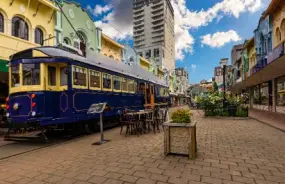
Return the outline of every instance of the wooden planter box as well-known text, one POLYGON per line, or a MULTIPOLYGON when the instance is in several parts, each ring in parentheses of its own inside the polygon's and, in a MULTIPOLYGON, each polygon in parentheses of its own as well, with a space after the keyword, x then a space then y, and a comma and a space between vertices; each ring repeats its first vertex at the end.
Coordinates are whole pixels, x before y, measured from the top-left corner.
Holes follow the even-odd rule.
POLYGON ((187 124, 182 124, 176 123, 166 122, 163 124, 164 128, 164 151, 165 155, 172 154, 177 154, 188 155, 190 159, 195 159, 197 154, 197 150, 196 131, 196 122, 194 122, 187 124))

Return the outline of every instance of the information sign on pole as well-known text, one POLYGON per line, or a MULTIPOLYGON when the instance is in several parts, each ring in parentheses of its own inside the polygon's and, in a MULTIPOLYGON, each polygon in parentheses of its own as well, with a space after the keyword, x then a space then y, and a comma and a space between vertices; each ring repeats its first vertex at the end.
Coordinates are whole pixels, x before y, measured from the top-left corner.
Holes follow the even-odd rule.
POLYGON ((103 126, 103 112, 110 109, 109 105, 106 103, 99 103, 97 104, 92 104, 89 109, 87 113, 88 114, 100 114, 100 127, 101 137, 100 141, 93 143, 93 145, 100 145, 105 143, 110 140, 106 140, 104 139, 103 126))

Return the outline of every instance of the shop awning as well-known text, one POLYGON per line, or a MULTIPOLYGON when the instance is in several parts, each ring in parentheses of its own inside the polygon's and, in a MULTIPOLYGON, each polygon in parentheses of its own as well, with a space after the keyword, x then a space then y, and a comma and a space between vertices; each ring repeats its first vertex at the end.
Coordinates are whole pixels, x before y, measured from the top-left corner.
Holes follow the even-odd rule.
POLYGON ((245 89, 249 87, 257 85, 261 83, 266 82, 275 78, 285 75, 285 55, 281 56, 281 57, 270 63, 265 67, 261 69, 257 72, 253 74, 249 77, 243 81, 239 83, 236 83, 231 89, 232 92, 236 93, 240 92, 245 89))
POLYGON ((1 60, 0 58, 0 72, 8 72, 9 71, 7 66, 7 62, 9 61, 5 60, 1 60))

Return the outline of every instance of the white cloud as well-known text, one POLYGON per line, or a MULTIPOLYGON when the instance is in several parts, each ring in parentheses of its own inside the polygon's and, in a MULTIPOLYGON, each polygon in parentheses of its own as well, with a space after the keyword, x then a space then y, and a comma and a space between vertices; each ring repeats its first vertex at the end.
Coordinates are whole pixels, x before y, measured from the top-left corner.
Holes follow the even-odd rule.
MULTIPOLYGON (((217 22, 225 16, 233 16, 237 19, 241 13, 248 12, 254 12, 260 9, 262 5, 262 1, 269 1, 267 0, 224 0, 205 10, 203 8, 199 11, 193 11, 187 8, 186 4, 186 0, 171 0, 172 5, 174 10, 175 18, 175 43, 176 53, 175 58, 178 60, 183 60, 186 53, 193 53, 193 47, 195 40, 190 33, 191 30, 200 28, 202 26, 206 26, 214 20, 218 21, 217 22)), ((109 3, 108 7, 112 7, 110 12, 104 14, 106 14, 102 20, 98 20, 96 24, 101 26, 101 27, 106 34, 114 39, 127 39, 131 38, 132 34, 132 0, 107 0, 109 3)), ((103 13, 105 11, 100 11, 103 13)))
POLYGON ((234 41, 232 42, 240 41, 241 39, 241 38, 234 30, 230 30, 226 32, 217 32, 213 34, 214 35, 209 34, 202 36, 201 35, 201 40, 202 46, 205 45, 207 45, 213 48, 220 47, 221 47, 228 43, 234 41))
POLYGON ((87 7, 88 10, 92 12, 94 16, 98 16, 104 13, 109 12, 112 8, 112 6, 110 5, 100 6, 102 5, 96 5, 93 10, 89 4, 87 7))
POLYGON ((195 70, 197 66, 195 64, 191 64, 191 68, 194 70, 195 70))
POLYGON ((254 12, 261 8, 261 0, 224 0, 216 4, 212 7, 206 10, 194 11, 189 10, 186 6, 186 0, 171 0, 174 9, 175 15, 175 21, 176 55, 176 60, 183 60, 186 53, 193 53, 194 38, 190 34, 191 29, 197 29, 202 26, 206 26, 210 23, 215 19, 219 22, 225 15, 232 16, 238 18, 240 14, 247 11, 254 12))

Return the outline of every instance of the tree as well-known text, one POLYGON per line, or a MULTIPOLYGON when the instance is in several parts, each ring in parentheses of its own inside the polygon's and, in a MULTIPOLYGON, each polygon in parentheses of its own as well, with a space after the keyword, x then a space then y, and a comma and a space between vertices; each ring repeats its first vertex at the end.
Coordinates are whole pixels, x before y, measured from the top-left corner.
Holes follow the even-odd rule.
POLYGON ((213 86, 213 90, 214 92, 218 92, 218 86, 216 82, 214 82, 213 86))

